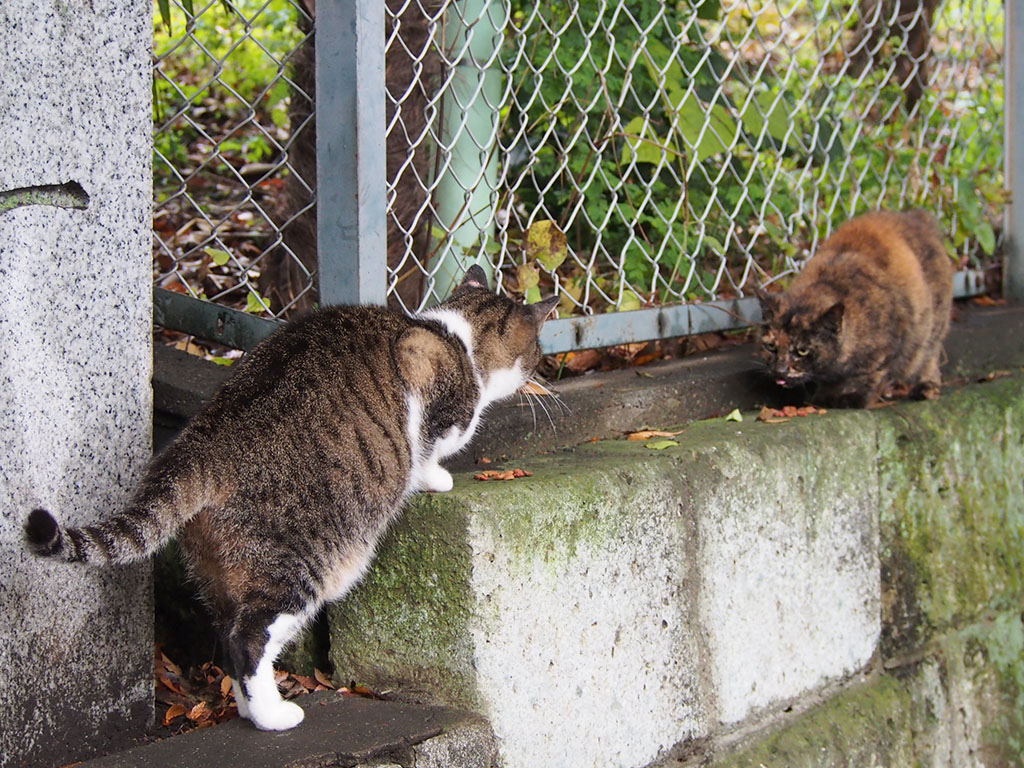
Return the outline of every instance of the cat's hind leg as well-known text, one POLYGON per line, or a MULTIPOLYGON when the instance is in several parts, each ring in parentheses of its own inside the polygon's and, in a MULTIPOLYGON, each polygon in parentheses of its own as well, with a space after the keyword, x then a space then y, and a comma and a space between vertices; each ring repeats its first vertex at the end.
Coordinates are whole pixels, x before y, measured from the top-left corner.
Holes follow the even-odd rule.
POLYGON ((291 702, 284 701, 280 695, 274 676, 273 663, 289 641, 293 639, 307 622, 309 615, 284 613, 274 614, 264 611, 243 613, 236 622, 228 639, 228 648, 233 668, 233 683, 239 715, 248 719, 260 730, 285 730, 297 726, 305 716, 302 708, 291 702))

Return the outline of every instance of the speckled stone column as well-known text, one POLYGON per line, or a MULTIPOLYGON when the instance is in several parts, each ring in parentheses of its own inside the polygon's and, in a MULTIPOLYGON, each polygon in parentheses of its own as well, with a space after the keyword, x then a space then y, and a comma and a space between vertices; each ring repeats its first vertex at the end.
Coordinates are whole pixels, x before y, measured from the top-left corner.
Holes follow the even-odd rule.
POLYGON ((150 564, 104 570, 38 561, 25 554, 21 539, 22 519, 33 506, 45 505, 64 521, 82 523, 111 512, 125 499, 151 451, 151 295, 150 272, 151 149, 150 56, 152 45, 152 0, 1 0, 0 5, 0 481, 0 766, 53 766, 111 750, 136 739, 152 718, 152 588, 150 564))

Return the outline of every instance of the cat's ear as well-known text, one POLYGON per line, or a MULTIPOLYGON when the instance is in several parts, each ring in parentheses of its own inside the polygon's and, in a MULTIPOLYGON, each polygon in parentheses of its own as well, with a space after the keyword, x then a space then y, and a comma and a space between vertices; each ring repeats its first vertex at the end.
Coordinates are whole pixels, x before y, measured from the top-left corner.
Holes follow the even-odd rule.
POLYGON ((465 273, 458 290, 469 288, 480 288, 485 290, 489 290, 487 275, 479 264, 472 264, 465 273))
POLYGON ((432 383, 449 355, 449 351, 438 335, 424 328, 414 327, 406 330, 400 335, 396 343, 395 354, 397 364, 402 377, 412 389, 423 390, 432 383))
POLYGON ((560 299, 557 295, 528 306, 528 309, 532 312, 535 324, 539 327, 547 320, 549 316, 558 304, 560 299))
POLYGON ((822 327, 834 335, 838 335, 841 328, 845 309, 843 302, 839 301, 834 304, 828 309, 824 313, 821 317, 820 322, 822 327))
POLYGON ((762 290, 758 287, 754 287, 754 292, 760 304, 762 317, 762 323, 769 324, 777 313, 779 306, 779 297, 775 294, 770 294, 762 290))

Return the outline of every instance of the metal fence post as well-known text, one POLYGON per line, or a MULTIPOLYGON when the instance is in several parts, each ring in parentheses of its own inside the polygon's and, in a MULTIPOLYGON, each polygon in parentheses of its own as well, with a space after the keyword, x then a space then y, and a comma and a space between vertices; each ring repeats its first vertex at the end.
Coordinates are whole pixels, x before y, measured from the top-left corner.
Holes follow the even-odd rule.
POLYGON ((1005 5, 1004 54, 1005 153, 1005 183, 1010 195, 1005 217, 1004 293, 1009 299, 1024 300, 1024 134, 1024 95, 1015 93, 1015 87, 1024 85, 1024 0, 1008 0, 1005 5))
POLYGON ((446 298, 458 285, 465 270, 473 263, 481 264, 490 279, 493 271, 489 262, 471 251, 483 240, 494 235, 494 211, 498 174, 498 159, 493 149, 499 132, 499 106, 502 100, 503 73, 496 64, 505 22, 505 5, 488 0, 459 0, 448 8, 442 46, 446 54, 458 57, 452 64, 454 72, 444 98, 440 141, 445 159, 437 184, 436 197, 439 223, 449 234, 449 239, 429 266, 435 281, 433 289, 438 300, 446 298))
POLYGON ((324 304, 385 303, 387 281, 386 246, 386 196, 384 20, 385 6, 381 0, 322 0, 317 5, 316 34, 317 219, 319 303, 324 304))

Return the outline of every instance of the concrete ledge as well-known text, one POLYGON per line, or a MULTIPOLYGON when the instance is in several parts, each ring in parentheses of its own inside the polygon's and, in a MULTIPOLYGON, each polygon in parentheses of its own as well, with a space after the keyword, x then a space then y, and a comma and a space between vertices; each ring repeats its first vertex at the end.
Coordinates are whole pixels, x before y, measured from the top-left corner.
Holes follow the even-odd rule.
MULTIPOLYGON (((593 438, 613 438, 644 425, 692 422, 737 408, 755 408, 767 402, 780 405, 786 394, 769 385, 750 345, 655 363, 643 367, 583 376, 557 382, 555 387, 572 416, 556 418, 554 428, 541 413, 534 419, 527 403, 511 402, 491 409, 467 451, 448 465, 469 469, 480 456, 513 458, 586 442, 593 438)), ((991 371, 1024 365, 1024 346, 1006 344, 1007 339, 1024 339, 1024 307, 1007 306, 984 308, 957 302, 954 322, 945 345, 947 360, 942 373, 947 380, 979 377, 991 371)), ((164 346, 155 348, 154 400, 156 409, 156 440, 158 448, 174 435, 230 373, 230 369, 164 346)))
POLYGON ((510 483, 481 483, 462 475, 452 494, 418 497, 388 538, 364 584, 346 602, 331 608, 331 656, 340 677, 471 708, 488 718, 499 738, 504 765, 641 766, 671 754, 678 745, 724 742, 740 730, 771 722, 788 707, 880 666, 901 667, 927 655, 927 642, 993 611, 1024 607, 1022 583, 1024 381, 1015 377, 947 393, 938 403, 901 403, 879 411, 837 412, 775 424, 718 420, 693 424, 664 451, 625 441, 608 441, 518 462, 535 475, 510 483))
POLYGON ((203 768, 238 765, 247 768, 355 768, 366 765, 387 768, 488 768, 496 764, 496 743, 486 722, 465 713, 434 707, 423 707, 345 697, 333 692, 307 695, 295 700, 306 710, 306 717, 300 729, 279 733, 260 732, 240 719, 216 727, 196 731, 81 764, 83 768, 203 768))

